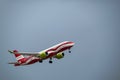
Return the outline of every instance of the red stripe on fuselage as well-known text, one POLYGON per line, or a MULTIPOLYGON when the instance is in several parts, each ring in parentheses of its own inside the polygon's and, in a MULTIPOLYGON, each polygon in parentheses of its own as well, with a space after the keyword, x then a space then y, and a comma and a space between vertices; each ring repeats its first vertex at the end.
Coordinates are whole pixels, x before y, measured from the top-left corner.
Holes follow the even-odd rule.
POLYGON ((45 59, 52 57, 57 54, 57 53, 62 52, 65 50, 70 49, 72 46, 68 47, 65 47, 58 51, 59 52, 50 53, 45 59))
POLYGON ((57 53, 62 52, 65 50, 70 49, 74 44, 73 42, 65 42, 67 43, 63 43, 55 47, 48 50, 47 51, 47 52, 52 51, 54 51, 48 55, 45 59, 52 57, 57 54, 57 53), (60 50, 56 52, 56 50, 62 46, 67 45, 68 44, 73 44, 73 45, 64 47, 60 49, 60 50))
POLYGON ((29 64, 32 64, 38 62, 40 60, 39 58, 33 56, 30 56, 30 57, 24 59, 24 61, 21 61, 22 63, 17 63, 17 64, 15 64, 14 66, 29 65, 29 64), (26 61, 30 60, 29 62, 26 61), (34 58, 33 60, 32 58, 34 58), (31 59, 31 60, 30 60, 31 59))
MULTIPOLYGON (((46 51, 46 52, 53 51, 57 50, 58 48, 64 45, 68 44, 72 44, 74 42, 67 42, 63 43, 57 46, 46 51)), ((71 45, 71 47, 72 47, 72 46, 71 45)))
POLYGON ((39 61, 41 59, 36 59, 38 58, 32 60, 28 63, 27 64, 27 65, 35 63, 39 61))

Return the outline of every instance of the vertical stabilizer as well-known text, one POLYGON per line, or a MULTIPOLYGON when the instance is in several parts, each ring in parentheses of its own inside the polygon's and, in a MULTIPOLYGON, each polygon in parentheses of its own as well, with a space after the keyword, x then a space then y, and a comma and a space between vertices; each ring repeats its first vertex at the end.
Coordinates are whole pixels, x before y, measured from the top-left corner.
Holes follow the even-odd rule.
POLYGON ((14 54, 18 62, 20 63, 25 59, 23 55, 19 54, 20 53, 16 50, 13 50, 13 54, 14 54))

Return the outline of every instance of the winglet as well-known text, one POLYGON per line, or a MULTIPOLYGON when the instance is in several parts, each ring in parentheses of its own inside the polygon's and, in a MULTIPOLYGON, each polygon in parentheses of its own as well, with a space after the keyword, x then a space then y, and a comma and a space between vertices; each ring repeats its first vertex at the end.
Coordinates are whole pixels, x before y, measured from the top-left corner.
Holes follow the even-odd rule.
POLYGON ((8 52, 13 53, 13 51, 9 50, 8 51, 8 52))

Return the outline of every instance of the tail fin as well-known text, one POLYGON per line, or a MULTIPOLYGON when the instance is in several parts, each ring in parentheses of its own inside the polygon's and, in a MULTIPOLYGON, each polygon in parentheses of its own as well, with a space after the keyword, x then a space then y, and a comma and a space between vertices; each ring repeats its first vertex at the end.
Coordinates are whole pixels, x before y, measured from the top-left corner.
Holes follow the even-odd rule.
POLYGON ((13 51, 10 52, 9 50, 9 52, 14 54, 17 60, 17 61, 21 63, 23 60, 24 59, 25 59, 23 55, 19 54, 20 53, 16 50, 13 50, 13 51))

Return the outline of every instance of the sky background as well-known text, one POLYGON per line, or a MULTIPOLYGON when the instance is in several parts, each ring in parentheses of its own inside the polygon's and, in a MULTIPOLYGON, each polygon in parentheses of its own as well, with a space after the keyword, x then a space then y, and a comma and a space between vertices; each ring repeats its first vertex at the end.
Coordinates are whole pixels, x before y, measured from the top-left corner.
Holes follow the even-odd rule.
POLYGON ((120 80, 120 24, 120 0, 2 0, 0 2, 0 80, 120 80), (13 61, 17 61, 16 60, 13 55, 9 54, 6 50, 12 50, 16 49, 20 51, 37 52, 50 47, 56 44, 66 40, 75 42, 75 46, 71 49, 73 53, 69 54, 67 50, 65 53, 65 58, 58 60, 53 60, 53 64, 49 64, 47 60, 42 63, 36 63, 32 65, 27 66, 15 67, 6 63, 13 61))

